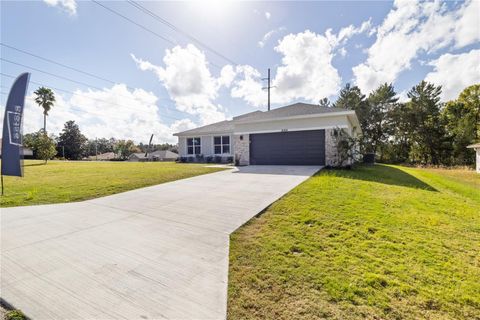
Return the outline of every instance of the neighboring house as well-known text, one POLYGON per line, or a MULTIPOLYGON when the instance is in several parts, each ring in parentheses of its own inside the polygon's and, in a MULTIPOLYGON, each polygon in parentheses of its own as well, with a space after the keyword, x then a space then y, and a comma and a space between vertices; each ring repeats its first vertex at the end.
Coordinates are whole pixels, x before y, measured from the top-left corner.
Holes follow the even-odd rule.
POLYGON ((116 158, 116 156, 114 152, 109 152, 105 153, 99 154, 95 156, 89 156, 88 158, 89 160, 98 161, 109 161, 116 158))
MULTIPOLYGON (((33 158, 33 150, 29 148, 25 147, 22 147, 20 151, 24 158, 31 159, 33 158)), ((2 151, 2 139, 0 139, 0 157, 1 159, 2 151)))
POLYGON ((466 147, 469 148, 473 148, 475 150, 476 154, 476 172, 479 173, 480 173, 480 143, 475 143, 477 144, 473 144, 466 147))
POLYGON ((149 152, 145 158, 145 153, 134 153, 129 157, 128 161, 136 162, 137 161, 176 161, 178 157, 178 154, 168 150, 158 150, 160 151, 149 152))
POLYGON ((337 165, 337 153, 332 133, 335 128, 345 129, 351 136, 356 136, 361 130, 355 111, 336 108, 327 108, 311 104, 298 103, 268 111, 257 111, 238 116, 232 119, 177 133, 180 157, 234 157, 236 164, 245 165, 337 165))

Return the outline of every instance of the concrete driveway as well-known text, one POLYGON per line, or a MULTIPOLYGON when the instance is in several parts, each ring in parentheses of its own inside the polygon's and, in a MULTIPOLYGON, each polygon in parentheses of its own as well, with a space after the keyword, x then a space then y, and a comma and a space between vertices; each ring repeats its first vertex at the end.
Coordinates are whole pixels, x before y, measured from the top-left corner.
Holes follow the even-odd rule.
POLYGON ((7 303, 22 310, 33 319, 225 319, 226 312, 229 245, 229 234, 253 217, 266 207, 320 169, 320 167, 292 166, 249 166, 190 178, 92 200, 75 203, 1 209, 1 296, 7 303))

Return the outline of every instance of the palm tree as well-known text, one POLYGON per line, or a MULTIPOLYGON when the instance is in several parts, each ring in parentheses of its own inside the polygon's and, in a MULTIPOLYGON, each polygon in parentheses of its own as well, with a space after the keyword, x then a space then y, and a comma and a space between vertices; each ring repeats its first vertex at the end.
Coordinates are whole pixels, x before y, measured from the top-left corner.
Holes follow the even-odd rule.
POLYGON ((54 92, 51 89, 43 87, 40 87, 34 92, 36 96, 35 101, 39 106, 43 108, 44 120, 44 132, 46 135, 46 118, 51 108, 53 107, 55 100, 54 92))

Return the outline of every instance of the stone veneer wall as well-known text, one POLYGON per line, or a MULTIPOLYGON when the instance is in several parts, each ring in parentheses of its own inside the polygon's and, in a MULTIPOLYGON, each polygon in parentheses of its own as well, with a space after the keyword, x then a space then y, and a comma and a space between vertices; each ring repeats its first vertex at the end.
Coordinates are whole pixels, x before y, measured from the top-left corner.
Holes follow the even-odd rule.
MULTIPOLYGON (((328 166, 335 166, 333 167, 340 165, 339 162, 338 154, 336 145, 335 140, 332 134, 333 134, 334 129, 325 129, 325 165, 328 166)), ((351 164, 351 160, 347 160, 344 164, 345 165, 351 164)))
POLYGON ((235 161, 240 165, 249 165, 249 142, 250 142, 249 138, 249 134, 244 134, 240 135, 234 135, 234 143, 235 161), (242 136, 244 137, 241 141, 240 137, 242 136))
POLYGON ((335 166, 338 164, 338 160, 337 149, 335 143, 335 141, 332 135, 333 131, 333 129, 325 129, 325 165, 328 166, 335 166))

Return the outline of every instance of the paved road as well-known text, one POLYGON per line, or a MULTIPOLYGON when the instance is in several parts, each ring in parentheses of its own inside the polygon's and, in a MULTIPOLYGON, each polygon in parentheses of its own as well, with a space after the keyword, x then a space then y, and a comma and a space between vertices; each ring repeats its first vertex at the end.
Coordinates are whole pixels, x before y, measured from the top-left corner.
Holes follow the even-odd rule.
POLYGON ((172 182, 88 201, 66 204, 1 209, 1 297, 10 304, 21 309, 33 319, 224 319, 226 315, 229 234, 277 199, 317 171, 320 167, 250 166, 172 182))

